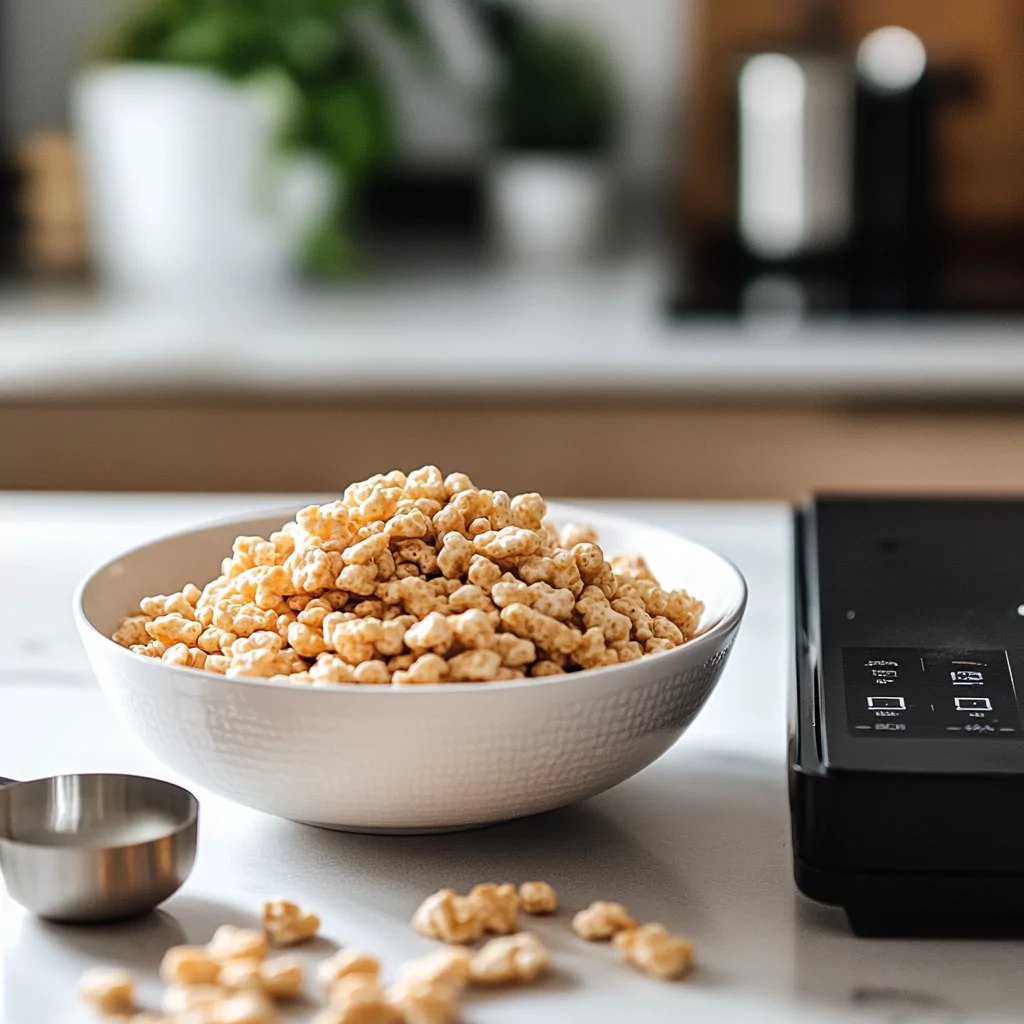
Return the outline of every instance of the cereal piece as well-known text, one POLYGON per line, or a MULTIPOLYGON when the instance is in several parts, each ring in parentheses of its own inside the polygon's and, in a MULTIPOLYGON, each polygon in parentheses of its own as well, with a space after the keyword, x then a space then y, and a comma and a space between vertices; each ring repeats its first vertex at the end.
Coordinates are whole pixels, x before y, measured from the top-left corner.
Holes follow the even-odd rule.
POLYGON ((284 947, 296 945, 311 939, 319 929, 320 921, 319 917, 313 913, 304 911, 295 903, 282 899, 264 902, 263 919, 264 928, 276 945, 284 947))
MULTIPOLYGON (((277 674, 289 674, 293 669, 294 662, 288 654, 263 648, 258 648, 236 655, 232 648, 231 664, 226 673, 230 677, 244 676, 268 679, 277 674)), ((306 668, 303 662, 302 669, 306 668)))
POLYGON ((437 553, 433 547, 421 539, 401 540, 394 549, 394 558, 396 563, 411 563, 416 565, 422 574, 430 575, 438 571, 437 553))
POLYGON ((550 958, 547 949, 539 938, 531 932, 521 932, 516 934, 491 940, 482 947, 473 958, 470 965, 470 981, 476 985, 497 985, 532 982, 549 970, 550 958))
POLYGON ((379 959, 367 953, 354 949, 343 949, 320 963, 317 969, 317 978, 328 991, 342 978, 353 974, 366 975, 374 979, 379 979, 381 971, 381 964, 379 959))
POLYGON ((620 643, 629 641, 632 624, 629 617, 614 610, 604 592, 598 586, 588 585, 576 601, 576 609, 580 614, 587 629, 597 628, 601 630, 607 644, 620 643))
POLYGON ((670 934, 660 923, 649 923, 636 928, 621 931, 614 936, 614 944, 626 962, 653 977, 664 979, 674 979, 683 976, 691 967, 694 954, 693 946, 687 939, 670 934))
POLYGON ((489 530, 474 537, 473 546, 477 553, 496 561, 524 558, 535 553, 541 545, 541 538, 535 531, 513 526, 508 526, 497 531, 489 530))
POLYGON ((254 959, 244 958, 228 961, 221 967, 215 980, 221 987, 232 990, 248 990, 263 991, 263 987, 261 975, 261 961, 254 959))
POLYGON ((331 1008, 314 1018, 314 1024, 403 1024, 400 1012, 387 999, 377 979, 363 974, 353 974, 342 978, 331 989, 331 1008))
POLYGON ((126 1012, 132 1009, 134 1001, 134 979, 128 971, 113 967, 93 967, 84 972, 78 983, 79 998, 101 1012, 107 1014, 126 1012))
POLYGON ((475 609, 490 615, 495 613, 495 605, 492 599, 478 587, 472 584, 465 584, 456 589, 449 597, 449 610, 456 614, 475 609))
POLYGON ((449 946, 423 957, 402 964, 398 970, 398 981, 426 985, 433 988, 440 987, 458 991, 465 987, 469 980, 470 964, 473 954, 461 947, 449 946))
POLYGON ((621 904, 605 901, 595 901, 587 908, 578 912, 572 919, 572 926, 577 935, 588 941, 605 941, 611 939, 616 933, 637 927, 637 923, 621 904))
POLYGON ((467 574, 467 581, 477 586, 485 593, 490 593, 492 586, 501 579, 503 572, 496 564, 486 557, 474 554, 470 561, 470 565, 467 574))
POLYGON ((553 618, 546 616, 524 604, 514 603, 503 609, 501 613, 501 621, 509 631, 524 639, 529 639, 542 649, 569 654, 573 652, 582 639, 579 632, 553 618))
POLYGON ((652 621, 653 636, 662 639, 668 640, 677 646, 684 642, 684 637, 678 626, 665 616, 655 616, 652 621))
POLYGON ((184 1014, 192 1010, 207 1009, 222 1001, 228 993, 218 985, 196 985, 194 986, 170 986, 164 990, 161 1003, 162 1009, 169 1014, 173 1015, 184 1014))
POLYGON ((500 935, 505 935, 516 931, 517 925, 518 898, 514 884, 501 884, 485 883, 474 886, 468 894, 468 898, 474 905, 484 931, 500 935))
POLYGON ((567 588, 556 589, 546 582, 536 582, 527 588, 528 599, 522 603, 529 604, 540 613, 562 621, 569 619, 576 605, 576 600, 572 591, 567 588))
POLYGON ((631 622, 631 635, 633 640, 643 643, 654 635, 652 617, 647 611, 641 599, 637 596, 625 596, 617 598, 611 602, 612 609, 619 613, 627 616, 631 622))
POLYGON ((314 658, 328 649, 321 629, 297 621, 288 624, 287 643, 300 655, 307 658, 314 658))
POLYGON ((147 616, 141 614, 124 618, 110 638, 122 646, 129 647, 136 645, 144 645, 149 642, 150 636, 145 628, 146 624, 152 620, 147 616))
POLYGON ((510 580, 503 579, 493 585, 491 592, 491 599, 498 608, 503 608, 515 603, 532 605, 533 599, 528 585, 512 577, 510 580))
POLYGON ((469 477, 463 473, 456 472, 448 475, 444 481, 445 494, 449 498, 462 491, 476 490, 475 486, 469 477))
POLYGON ((430 650, 446 650, 451 643, 453 636, 451 624, 445 616, 437 612, 431 612, 413 626, 408 629, 404 635, 405 644, 414 652, 420 652, 430 650))
POLYGON ((315 684, 320 686, 329 685, 355 683, 356 680, 353 667, 334 654, 323 654, 318 657, 316 662, 309 671, 309 675, 315 684))
POLYGON ((222 675, 226 673, 231 663, 231 659, 223 655, 208 655, 205 663, 203 667, 208 671, 214 672, 222 675))
POLYGON ((356 666, 353 673, 357 684, 364 685, 388 685, 392 680, 391 674, 383 661, 373 660, 364 662, 356 666))
POLYGON ((216 654, 230 649, 238 638, 236 634, 219 629, 211 625, 204 630, 197 639, 196 646, 208 654, 216 654))
POLYGON ((217 982, 221 964, 203 947, 183 945, 169 948, 161 961, 159 973, 164 984, 186 987, 200 985, 211 985, 217 982))
POLYGON ((494 646, 495 638, 494 625, 484 612, 476 609, 471 609, 458 615, 450 616, 447 621, 452 633, 465 648, 474 649, 490 648, 494 646))
POLYGON ((607 649, 605 636, 600 628, 595 627, 587 630, 582 639, 573 652, 573 658, 579 666, 585 669, 590 669, 618 663, 618 656, 616 651, 607 649))
POLYGON ((452 682, 487 682, 500 678, 502 668, 500 655, 496 650, 477 649, 463 652, 448 660, 449 677, 452 682))
POLYGON ((268 951, 267 937, 260 931, 242 928, 229 924, 218 927, 206 948, 208 955, 219 962, 237 959, 251 959, 262 960, 266 958, 268 951))
POLYGON ((444 479, 437 467, 428 465, 412 472, 408 476, 404 491, 405 497, 416 498, 428 498, 443 504, 447 501, 448 495, 444 479))
POLYGON ((204 1024, 278 1024, 279 1017, 271 1002, 261 993, 253 991, 236 992, 206 1008, 201 1018, 204 1024))
POLYGON ((374 564, 360 565, 346 566, 339 574, 336 581, 338 587, 354 594, 365 597, 374 594, 377 583, 377 570, 374 564))
POLYGON ((644 644, 646 654, 653 654, 673 650, 676 645, 670 640, 653 637, 644 644))
POLYGON ((546 503, 540 494, 534 493, 524 493, 513 498, 510 505, 514 523, 517 526, 528 530, 537 531, 541 529, 542 523, 547 511, 546 503))
POLYGON ((565 674, 565 669, 551 660, 540 660, 533 664, 530 670, 530 675, 535 678, 554 675, 565 674))
POLYGON ((499 654, 503 666, 517 668, 532 664, 536 660, 537 654, 535 645, 532 641, 518 637, 510 633, 500 633, 495 635, 493 649, 499 654))
POLYGON ((433 525, 430 519, 419 510, 415 508, 406 513, 395 515, 387 524, 384 531, 390 538, 409 539, 422 539, 433 532, 433 525))
POLYGON ((397 685, 434 685, 446 681, 449 675, 449 663, 436 654, 429 653, 420 656, 409 667, 406 671, 396 671, 392 681, 397 685))
POLYGON ((259 973, 263 991, 274 1000, 287 1000, 296 998, 301 994, 305 981, 304 969, 298 961, 285 957, 278 957, 266 961, 260 965, 259 973))
POLYGON ((558 908, 558 897, 554 888, 548 883, 541 881, 533 881, 520 884, 518 892, 519 906, 526 913, 536 915, 543 915, 555 913, 558 908))
POLYGON ((450 889, 442 889, 425 900, 413 915, 412 924, 415 930, 425 937, 448 943, 465 944, 474 942, 484 932, 476 904, 466 897, 460 896, 450 889))
POLYGON ((144 629, 153 639, 158 640, 168 646, 178 643, 184 643, 189 647, 194 646, 199 636, 204 631, 202 625, 194 620, 185 618, 178 611, 170 614, 162 615, 149 622, 145 623, 144 629))
POLYGON ((405 981, 396 983, 388 992, 388 1001, 399 1013, 404 1024, 452 1024, 456 1016, 458 997, 456 992, 442 987, 435 987, 421 983, 405 981))
POLYGON ((474 544, 463 536, 460 532, 450 531, 444 535, 441 547, 436 556, 436 562, 439 569, 446 578, 462 578, 469 570, 474 554, 474 544))

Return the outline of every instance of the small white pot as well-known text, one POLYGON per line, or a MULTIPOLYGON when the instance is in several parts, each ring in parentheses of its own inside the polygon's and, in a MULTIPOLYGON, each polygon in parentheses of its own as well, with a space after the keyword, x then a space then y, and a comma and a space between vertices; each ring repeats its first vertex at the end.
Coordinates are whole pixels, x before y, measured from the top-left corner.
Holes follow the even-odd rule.
POLYGON ((203 299, 261 295, 287 288, 298 267, 304 240, 312 226, 328 213, 337 193, 333 170, 315 155, 283 158, 274 151, 280 114, 272 97, 256 88, 238 85, 205 70, 125 63, 92 69, 78 79, 73 92, 73 117, 81 154, 94 255, 103 279, 116 290, 152 299, 203 299))
POLYGON ((512 258, 556 262, 578 261, 593 256, 600 248, 607 230, 610 185, 608 172, 604 163, 596 160, 565 158, 554 156, 503 156, 492 166, 489 179, 491 216, 496 243, 501 251, 512 258))

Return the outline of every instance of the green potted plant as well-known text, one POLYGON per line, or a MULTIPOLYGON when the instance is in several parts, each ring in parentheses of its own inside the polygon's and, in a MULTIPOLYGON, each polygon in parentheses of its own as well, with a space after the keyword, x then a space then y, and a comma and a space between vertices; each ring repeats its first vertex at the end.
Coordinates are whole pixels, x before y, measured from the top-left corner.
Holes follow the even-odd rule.
POLYGON ((391 141, 391 115, 386 86, 360 30, 359 18, 372 18, 420 50, 428 45, 410 0, 143 0, 109 41, 101 62, 81 75, 72 98, 98 262, 113 283, 151 293, 262 292, 286 282, 302 265, 331 273, 346 267, 351 255, 343 214, 368 172, 387 157, 391 141))
POLYGON ((616 86, 611 68, 596 44, 572 27, 544 22, 501 0, 474 0, 473 7, 498 60, 498 75, 491 99, 495 152, 489 174, 489 188, 494 227, 500 246, 508 252, 526 258, 576 259, 590 255, 598 248, 606 228, 611 180, 609 157, 617 125, 616 86))

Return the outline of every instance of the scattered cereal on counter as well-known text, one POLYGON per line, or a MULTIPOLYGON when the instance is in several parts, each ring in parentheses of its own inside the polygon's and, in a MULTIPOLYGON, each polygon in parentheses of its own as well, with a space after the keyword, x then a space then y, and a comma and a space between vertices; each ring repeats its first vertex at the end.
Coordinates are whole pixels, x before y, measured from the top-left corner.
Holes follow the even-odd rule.
POLYGON ((263 912, 263 923, 265 929, 277 946, 286 947, 297 945, 310 939, 319 931, 320 919, 316 914, 304 911, 295 903, 281 899, 265 902, 263 912))
POLYGON ((203 1024, 278 1024, 279 1017, 272 1003, 262 993, 248 991, 231 994, 206 1008, 199 1018, 203 1024))
POLYGON ((421 981, 406 980, 397 982, 389 990, 387 995, 389 1003, 398 1011, 404 1024, 453 1024, 456 1018, 458 1005, 458 992, 442 985, 431 985, 421 981))
POLYGON ((164 989, 161 1005, 165 1012, 172 1015, 183 1014, 191 1011, 209 1008, 223 999, 228 993, 222 988, 216 985, 179 986, 175 985, 164 989))
POLYGON ((162 959, 159 971, 161 979, 168 985, 184 986, 208 985, 216 983, 220 972, 220 964, 204 947, 192 946, 178 946, 169 948, 162 959))
POLYGON ((490 940, 473 956, 470 966, 470 981, 476 985, 500 985, 532 982, 548 971, 550 964, 548 951, 540 939, 531 932, 520 932, 516 934, 490 940))
POLYGON ((577 935, 589 941, 607 941, 620 931, 637 928, 637 923, 621 904, 605 901, 595 901, 586 909, 578 912, 572 919, 572 926, 577 935))
POLYGON ((114 967, 94 967, 84 972, 79 981, 78 994, 82 1000, 103 1013, 110 1014, 130 1011, 134 1003, 134 979, 128 971, 114 967))
POLYGON ((260 966, 260 978, 264 992, 274 1000, 287 1000, 296 998, 302 991, 305 981, 305 973, 301 964, 290 958, 280 957, 267 960, 260 966))
POLYGON ((620 931, 614 938, 614 943, 625 961, 645 973, 661 979, 672 979, 680 977, 688 971, 693 961, 694 953, 692 944, 684 938, 670 934, 660 923, 649 923, 636 928, 620 931))
POLYGON ((502 884, 484 883, 473 886, 467 897, 475 908, 484 932, 488 932, 499 935, 506 935, 517 931, 517 913, 520 906, 515 886, 508 883, 502 884))
POLYGON ((442 889, 425 900, 416 911, 412 919, 413 928, 422 936, 453 944, 467 944, 476 941, 484 931, 477 905, 467 897, 457 895, 452 889, 442 889))
POLYGON ((532 881, 521 884, 518 891, 519 905, 523 912, 533 915, 544 915, 556 913, 558 907, 558 896, 556 890, 548 883, 541 881, 532 881))
POLYGON ((356 949, 342 949, 320 963, 317 969, 317 977, 328 992, 341 978, 352 975, 365 975, 378 980, 381 972, 381 964, 378 958, 356 949))
POLYGON ((342 978, 332 987, 330 1007, 314 1019, 314 1024, 403 1024, 400 1011, 390 1003, 378 980, 367 974, 350 974, 342 978))
POLYGON ((265 959, 268 953, 267 937, 259 930, 241 928, 228 923, 219 927, 206 947, 207 954, 219 963, 239 959, 265 959))
POLYGON ((420 984, 430 987, 442 987, 458 992, 468 984, 471 962, 473 954, 461 946, 449 946, 422 957, 406 962, 399 967, 397 974, 399 983, 420 984))

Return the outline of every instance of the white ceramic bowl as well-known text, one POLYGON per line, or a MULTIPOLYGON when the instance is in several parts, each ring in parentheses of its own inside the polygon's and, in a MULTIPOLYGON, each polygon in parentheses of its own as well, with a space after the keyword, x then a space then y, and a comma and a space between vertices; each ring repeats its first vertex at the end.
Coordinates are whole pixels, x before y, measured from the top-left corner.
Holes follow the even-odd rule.
POLYGON ((338 829, 397 832, 465 828, 545 811, 595 795, 632 776, 666 751, 692 722, 715 686, 739 628, 746 601, 745 581, 734 565, 701 546, 658 528, 580 509, 552 505, 552 520, 595 525, 607 553, 642 552, 664 585, 684 586, 706 603, 701 635, 681 647, 627 664, 560 676, 499 683, 398 688, 346 685, 319 688, 229 678, 136 655, 108 638, 119 620, 146 595, 174 592, 190 580, 201 584, 218 574, 220 561, 238 534, 267 535, 294 515, 291 509, 240 518, 174 535, 137 548, 96 569, 81 585, 75 599, 76 622, 96 676, 114 708, 161 760, 200 785, 243 804, 278 816, 338 829))

